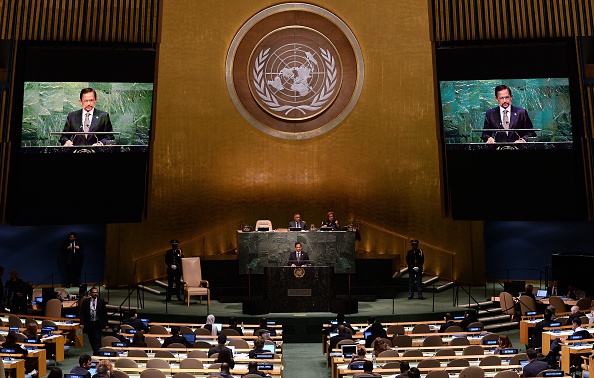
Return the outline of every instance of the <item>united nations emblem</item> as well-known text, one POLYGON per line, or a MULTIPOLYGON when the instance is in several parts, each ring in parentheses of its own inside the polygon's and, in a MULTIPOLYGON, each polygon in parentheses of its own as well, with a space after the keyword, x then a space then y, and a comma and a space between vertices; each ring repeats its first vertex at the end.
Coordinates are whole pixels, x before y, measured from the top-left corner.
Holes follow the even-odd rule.
POLYGON ((303 278, 305 274, 305 269, 300 267, 296 267, 294 270, 294 276, 297 278, 303 278))
POLYGON ((265 9, 246 22, 234 38, 227 56, 227 86, 235 106, 249 123, 268 134, 287 139, 303 139, 322 134, 339 124, 350 112, 358 99, 363 81, 363 65, 362 54, 356 39, 346 24, 331 12, 313 5, 300 3, 285 3, 265 9))

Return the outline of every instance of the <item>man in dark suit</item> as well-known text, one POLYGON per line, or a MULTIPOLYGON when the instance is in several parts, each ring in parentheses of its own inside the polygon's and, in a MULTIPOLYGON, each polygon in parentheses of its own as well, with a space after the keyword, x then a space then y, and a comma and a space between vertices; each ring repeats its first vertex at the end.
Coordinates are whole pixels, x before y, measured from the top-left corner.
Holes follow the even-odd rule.
POLYGON ((408 300, 413 299, 413 288, 416 283, 416 287, 417 285, 418 299, 424 300, 422 292, 422 276, 424 260, 424 255, 422 250, 418 248, 419 241, 415 239, 410 241, 412 249, 407 251, 406 260, 408 268, 409 279, 408 294, 408 300))
POLYGON ((533 331, 531 339, 531 344, 532 348, 537 349, 542 347, 542 334, 545 327, 549 327, 552 322, 552 318, 553 312, 549 309, 545 309, 543 315, 544 319, 536 324, 533 331))
POLYGON ((288 264, 293 267, 305 266, 310 265, 310 261, 307 252, 303 251, 302 250, 302 246, 300 242, 296 242, 295 245, 295 251, 291 252, 288 264))
POLYGON ((510 105, 513 97, 510 88, 505 85, 500 85, 495 88, 495 97, 500 106, 490 109, 486 112, 484 124, 484 129, 501 129, 505 131, 483 131, 482 138, 486 143, 503 142, 510 142, 521 143, 525 142, 528 137, 536 137, 535 132, 529 129, 533 129, 533 125, 529 116, 525 109, 510 105))
POLYGON ((185 337, 179 335, 180 330, 180 326, 175 326, 171 327, 171 336, 164 339, 163 342, 162 347, 165 348, 174 343, 179 343, 184 345, 187 347, 192 347, 192 345, 187 341, 185 337))
POLYGON ((446 313, 444 317, 445 323, 440 326, 439 333, 444 333, 450 326, 454 326, 458 324, 457 323, 453 321, 453 317, 451 313, 449 312, 447 313, 446 313))
POLYGON ((299 228, 302 230, 306 230, 306 224, 303 220, 302 222, 301 219, 299 212, 294 215, 294 221, 291 221, 289 224, 289 228, 299 228))
POLYGON ((183 301, 181 294, 182 261, 180 260, 184 257, 182 249, 178 249, 179 241, 175 239, 170 241, 172 248, 166 252, 165 262, 167 265, 168 287, 166 296, 166 300, 170 302, 173 292, 179 301, 183 301), (175 289, 173 288, 175 283, 175 289))
POLYGON ((549 369, 548 363, 536 359, 537 357, 537 353, 534 348, 529 348, 526 352, 529 362, 528 364, 524 366, 523 371, 523 377, 536 377, 540 372, 544 370, 549 369))
MULTIPOLYGON (((112 132, 113 130, 109 115, 107 112, 95 108, 97 97, 95 90, 91 88, 83 88, 80 93, 80 97, 79 101, 83 109, 69 113, 64 127, 63 132, 83 132, 87 133, 100 132, 112 132)), ((114 139, 113 134, 63 134, 60 139, 60 143, 65 146, 80 145, 86 145, 101 146, 107 144, 107 142, 114 139)))
POLYGON ((101 298, 99 298, 99 293, 98 288, 94 287, 90 289, 90 298, 85 299, 82 304, 80 315, 81 325, 81 329, 88 334, 89 342, 96 355, 101 347, 101 335, 103 330, 108 328, 107 310, 105 301, 101 298))
POLYGON ((75 286, 75 287, 80 285, 81 272, 84 260, 83 244, 78 240, 75 232, 71 232, 63 247, 64 255, 66 278, 66 287, 75 286))

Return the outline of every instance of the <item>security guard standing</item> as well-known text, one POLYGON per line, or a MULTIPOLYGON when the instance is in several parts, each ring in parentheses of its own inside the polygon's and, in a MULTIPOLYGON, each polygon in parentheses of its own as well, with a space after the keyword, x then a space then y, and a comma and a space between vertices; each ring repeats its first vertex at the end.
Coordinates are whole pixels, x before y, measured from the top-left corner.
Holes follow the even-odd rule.
POLYGON ((170 241, 172 248, 166 252, 165 263, 167 264, 168 286, 166 296, 166 300, 170 302, 172 293, 176 295, 177 300, 182 301, 181 292, 182 260, 184 256, 182 250, 178 248, 179 241, 175 239, 170 241), (175 282, 175 290, 173 287, 175 282))
POLYGON ((407 251, 406 261, 408 266, 409 279, 408 296, 409 300, 413 299, 413 287, 416 282, 416 286, 417 284, 418 299, 424 300, 422 292, 422 275, 424 260, 424 255, 422 250, 418 248, 419 241, 415 239, 410 241, 412 249, 407 251))

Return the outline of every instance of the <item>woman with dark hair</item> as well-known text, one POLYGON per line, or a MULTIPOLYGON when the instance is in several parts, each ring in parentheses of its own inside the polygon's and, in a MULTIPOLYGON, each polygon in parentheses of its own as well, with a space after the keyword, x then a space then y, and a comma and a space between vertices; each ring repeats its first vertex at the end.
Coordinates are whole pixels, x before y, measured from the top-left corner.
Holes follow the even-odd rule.
POLYGON ((329 228, 333 230, 337 230, 340 229, 339 223, 335 216, 334 212, 331 211, 327 213, 327 220, 326 220, 322 222, 322 227, 320 228, 325 228, 323 229, 329 228))
POLYGON ((223 348, 219 353, 217 359, 213 362, 218 363, 226 363, 228 364, 230 369, 234 368, 235 364, 231 350, 228 348, 223 348))
POLYGON ((389 350, 391 349, 388 345, 382 338, 378 337, 373 343, 373 353, 375 357, 380 356, 378 355, 384 351, 389 350))
POLYGON ((147 347, 147 342, 146 344, 145 339, 144 332, 139 330, 135 333, 134 334, 132 342, 129 346, 134 347, 147 347))
POLYGON ((6 337, 5 341, 2 345, 2 348, 10 349, 14 349, 15 350, 14 354, 22 354, 24 358, 27 355, 28 351, 19 344, 17 342, 17 337, 15 332, 13 331, 9 331, 6 337))
POLYGON ((52 368, 47 376, 47 378, 63 378, 63 374, 61 369, 59 367, 56 367, 52 368))
POLYGON ((501 354, 501 351, 505 349, 513 348, 512 343, 508 335, 499 335, 498 341, 498 345, 495 349, 493 353, 494 354, 501 354))
POLYGON ((23 331, 23 333, 28 340, 30 340, 35 339, 38 343, 40 340, 40 338, 38 334, 38 326, 36 322, 32 321, 27 324, 26 327, 25 331, 23 331))

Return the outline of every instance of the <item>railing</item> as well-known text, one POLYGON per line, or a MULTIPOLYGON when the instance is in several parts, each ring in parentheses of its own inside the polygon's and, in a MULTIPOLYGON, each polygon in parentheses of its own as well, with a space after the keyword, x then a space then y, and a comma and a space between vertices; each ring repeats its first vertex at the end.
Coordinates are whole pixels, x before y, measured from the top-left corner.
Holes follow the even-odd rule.
MULTIPOLYGON (((87 288, 85 293, 81 297, 88 294, 88 293, 92 287, 97 287, 100 295, 101 289, 103 286, 107 292, 107 301, 109 301, 109 293, 110 295, 109 286, 109 276, 90 273, 84 272, 83 275, 84 278, 82 284, 86 285, 87 288), (102 277, 100 281, 92 282, 89 286, 88 277, 91 276, 102 277)), ((45 285, 49 279, 51 286, 52 290, 58 281, 53 279, 57 276, 58 278, 62 275, 59 273, 51 273, 32 288, 35 289, 42 285, 45 285)))
MULTIPOLYGON (((412 238, 383 228, 361 220, 356 220, 351 222, 358 228, 363 236, 363 240, 359 242, 357 252, 372 252, 380 254, 400 254, 400 267, 406 266, 406 252, 410 249, 409 240, 412 238)), ((423 272, 432 275, 455 282, 454 261, 454 257, 457 253, 420 241, 419 248, 423 249, 425 255, 431 253, 431 259, 426 259, 423 272)))

